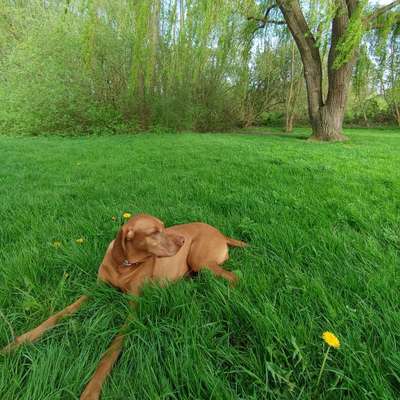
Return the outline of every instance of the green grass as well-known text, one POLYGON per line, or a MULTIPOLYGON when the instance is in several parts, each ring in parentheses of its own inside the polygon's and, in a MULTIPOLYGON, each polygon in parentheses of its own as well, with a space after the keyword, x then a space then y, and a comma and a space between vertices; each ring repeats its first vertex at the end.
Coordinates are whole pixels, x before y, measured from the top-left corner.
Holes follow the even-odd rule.
POLYGON ((311 143, 301 139, 305 132, 300 130, 294 136, 222 134, 180 134, 66 138, 58 137, 18 138, 1 137, 0 258, 0 347, 16 335, 32 327, 85 292, 95 296, 75 317, 69 318, 34 345, 25 345, 9 356, 0 356, 0 399, 77 399, 106 347, 128 313, 128 299, 113 289, 95 284, 97 269, 109 242, 114 238, 120 223, 111 219, 125 212, 146 212, 161 218, 168 225, 196 221, 208 222, 230 236, 248 241, 250 248, 232 250, 226 268, 241 271, 244 278, 234 290, 223 281, 205 272, 194 280, 184 280, 165 289, 147 287, 135 320, 131 323, 124 351, 104 389, 103 399, 343 399, 395 399, 400 397, 400 309, 399 305, 400 201, 400 130, 348 130, 348 143, 331 144, 311 143), (318 389, 316 383, 326 347, 320 336, 327 329, 340 337, 342 348, 331 351, 318 389), (81 246, 74 241, 82 236, 86 240, 81 246), (52 246, 54 240, 63 242, 59 249, 52 246))

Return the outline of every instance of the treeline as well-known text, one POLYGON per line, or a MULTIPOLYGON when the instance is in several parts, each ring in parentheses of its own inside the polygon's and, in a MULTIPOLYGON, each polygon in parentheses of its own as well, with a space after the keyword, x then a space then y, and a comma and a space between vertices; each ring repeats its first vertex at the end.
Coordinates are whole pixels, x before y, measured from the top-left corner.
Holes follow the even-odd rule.
MULTIPOLYGON (((0 133, 34 134, 57 132, 92 132, 161 129, 209 131, 262 124, 281 125, 288 130, 297 123, 307 124, 307 102, 300 59, 296 47, 285 29, 267 28, 260 30, 246 16, 258 14, 263 5, 253 0, 66 0, 62 1, 40 0, 2 0, 0 7, 0 133)), ((400 123, 399 103, 400 93, 400 57, 398 32, 390 32, 390 43, 383 52, 378 38, 370 38, 354 74, 354 82, 347 115, 347 122, 359 124, 400 123)))

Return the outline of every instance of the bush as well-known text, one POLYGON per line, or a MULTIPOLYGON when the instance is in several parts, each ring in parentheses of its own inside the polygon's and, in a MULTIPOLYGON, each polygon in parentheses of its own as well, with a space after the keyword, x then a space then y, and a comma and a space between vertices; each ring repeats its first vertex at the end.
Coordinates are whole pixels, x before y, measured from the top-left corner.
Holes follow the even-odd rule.
POLYGON ((192 2, 188 7, 185 21, 179 21, 172 4, 155 0, 119 4, 110 0, 88 2, 77 0, 69 3, 69 9, 65 9, 65 3, 33 1, 24 3, 6 2, 4 6, 5 25, 0 19, 0 38, 3 31, 9 34, 7 43, 0 42, 0 133, 35 134, 46 132, 84 132, 115 131, 114 127, 121 125, 146 129, 156 126, 175 130, 188 129, 204 131, 219 130, 236 125, 240 117, 235 111, 245 95, 233 90, 243 84, 242 70, 247 68, 247 61, 242 57, 244 49, 236 40, 241 34, 241 18, 231 18, 236 6, 235 2, 223 0, 222 9, 211 0, 192 2), (18 35, 9 32, 9 26, 18 26, 18 35), (196 20, 201 20, 202 24, 192 24, 196 20), (181 32, 176 36, 177 24, 181 32))
POLYGON ((261 116, 261 122, 260 120, 261 125, 276 127, 282 127, 284 123, 285 119, 285 114, 282 112, 277 111, 273 112, 263 113, 261 116))

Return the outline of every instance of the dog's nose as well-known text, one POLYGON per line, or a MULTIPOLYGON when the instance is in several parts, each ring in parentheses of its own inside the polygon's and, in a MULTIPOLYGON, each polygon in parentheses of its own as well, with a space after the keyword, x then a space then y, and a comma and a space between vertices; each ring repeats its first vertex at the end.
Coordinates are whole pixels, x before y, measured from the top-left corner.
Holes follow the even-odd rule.
POLYGON ((179 246, 183 246, 183 245, 185 242, 185 238, 182 236, 177 236, 176 241, 176 242, 179 246))

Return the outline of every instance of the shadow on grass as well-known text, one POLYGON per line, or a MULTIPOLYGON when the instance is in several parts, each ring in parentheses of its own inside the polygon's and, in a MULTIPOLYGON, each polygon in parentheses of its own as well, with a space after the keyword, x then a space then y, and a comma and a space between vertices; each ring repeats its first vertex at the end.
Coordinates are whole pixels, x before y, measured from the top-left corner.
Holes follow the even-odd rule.
POLYGON ((227 133, 241 134, 245 135, 264 136, 268 136, 281 138, 291 140, 295 139, 298 140, 306 140, 311 136, 311 132, 306 131, 302 132, 297 131, 290 133, 285 132, 278 129, 270 129, 266 130, 261 128, 262 129, 252 128, 245 128, 228 132, 227 133))
POLYGON ((308 140, 310 136, 309 134, 299 134, 301 133, 292 134, 283 132, 281 133, 270 133, 269 136, 277 137, 292 140, 292 139, 303 140, 308 140))

